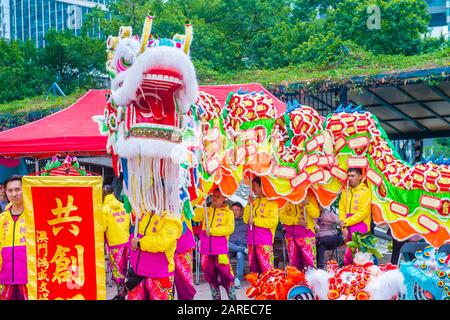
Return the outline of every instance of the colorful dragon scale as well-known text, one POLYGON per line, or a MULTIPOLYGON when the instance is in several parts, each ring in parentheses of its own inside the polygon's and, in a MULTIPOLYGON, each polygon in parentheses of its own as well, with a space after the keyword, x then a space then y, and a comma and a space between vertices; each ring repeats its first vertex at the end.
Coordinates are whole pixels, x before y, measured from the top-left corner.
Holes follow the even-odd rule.
POLYGON ((450 238, 449 208, 450 204, 450 169, 448 165, 420 164, 413 166, 401 160, 375 116, 360 110, 340 110, 324 118, 314 109, 294 102, 287 105, 286 112, 278 115, 272 98, 263 92, 231 91, 223 106, 214 95, 199 91, 194 68, 188 54, 192 35, 192 27, 188 22, 185 35, 176 35, 171 39, 156 39, 151 36, 152 17, 148 15, 142 36, 133 36, 131 27, 121 27, 118 37, 110 37, 107 44, 108 50, 107 68, 112 78, 111 91, 103 116, 97 116, 101 131, 108 136, 107 149, 111 153, 116 174, 122 172, 128 210, 140 211, 163 210, 176 214, 183 210, 188 218, 192 212, 192 205, 200 205, 211 188, 217 185, 226 196, 232 195, 241 183, 248 184, 252 177, 260 175, 265 195, 270 199, 278 201, 281 208, 286 202, 300 203, 311 191, 323 207, 331 206, 345 186, 349 166, 362 168, 372 195, 374 219, 376 223, 388 222, 396 239, 403 240, 415 234, 420 235, 436 248, 450 238))
MULTIPOLYGON (((376 223, 388 223, 395 238, 399 240, 405 240, 414 234, 418 234, 434 247, 438 247, 450 239, 450 169, 448 165, 436 165, 431 163, 411 165, 400 158, 375 115, 368 112, 343 112, 330 115, 326 118, 325 127, 331 134, 335 150, 337 168, 332 170, 342 172, 341 181, 341 188, 344 184, 345 172, 349 166, 360 167, 365 171, 366 181, 372 193, 372 215, 376 223)), ((330 190, 334 193, 339 192, 339 184, 335 184, 330 190)))

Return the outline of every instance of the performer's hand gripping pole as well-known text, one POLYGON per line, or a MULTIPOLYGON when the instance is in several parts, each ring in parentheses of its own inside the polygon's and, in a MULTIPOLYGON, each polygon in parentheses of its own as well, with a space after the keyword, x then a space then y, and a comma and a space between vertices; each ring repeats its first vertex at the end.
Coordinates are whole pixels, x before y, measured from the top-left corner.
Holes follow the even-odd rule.
POLYGON ((209 222, 207 206, 207 196, 206 194, 203 204, 204 213, 205 229, 208 236, 209 236, 210 227, 209 222))

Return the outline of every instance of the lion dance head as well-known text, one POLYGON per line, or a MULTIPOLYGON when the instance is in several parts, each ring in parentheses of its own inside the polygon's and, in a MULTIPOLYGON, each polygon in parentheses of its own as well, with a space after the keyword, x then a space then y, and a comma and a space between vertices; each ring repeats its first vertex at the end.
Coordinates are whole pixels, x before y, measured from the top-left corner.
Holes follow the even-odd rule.
POLYGON ((107 60, 106 67, 111 79, 111 89, 103 116, 93 117, 100 125, 102 133, 108 136, 107 149, 112 156, 115 175, 123 174, 126 200, 135 213, 153 211, 159 214, 165 211, 169 214, 180 214, 180 165, 187 161, 188 150, 183 140, 183 133, 189 121, 191 105, 195 103, 198 92, 195 70, 189 56, 189 49, 193 33, 191 24, 187 20, 184 35, 177 34, 171 39, 154 37, 151 33, 153 17, 150 13, 146 19, 141 37, 132 34, 132 27, 120 27, 119 37, 109 36, 107 43, 107 60))

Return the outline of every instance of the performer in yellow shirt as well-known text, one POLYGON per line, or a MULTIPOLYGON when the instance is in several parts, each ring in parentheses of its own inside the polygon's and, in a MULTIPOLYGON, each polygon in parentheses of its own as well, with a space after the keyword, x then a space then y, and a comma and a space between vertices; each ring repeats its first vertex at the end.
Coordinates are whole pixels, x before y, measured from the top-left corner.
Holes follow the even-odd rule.
MULTIPOLYGON (((177 241, 180 237, 183 229, 181 219, 172 213, 169 214, 165 211, 159 213, 153 212, 146 212, 142 213, 138 225, 138 231, 137 238, 131 239, 131 246, 130 263, 132 270, 137 276, 137 281, 132 280, 134 288, 129 288, 127 300, 173 300, 174 295, 173 291, 175 264, 174 257, 177 245, 177 241)), ((165 202, 165 194, 163 193, 163 201, 165 202)))
POLYGON ((126 289, 124 284, 129 260, 129 251, 130 219, 129 214, 127 214, 122 203, 114 197, 113 189, 111 185, 103 185, 103 196, 104 200, 103 207, 103 228, 109 252, 109 263, 112 275, 112 280, 117 284, 118 295, 112 300, 124 300, 126 295, 126 289))
POLYGON ((252 181, 252 191, 256 196, 256 200, 250 196, 246 207, 245 207, 243 219, 248 226, 247 238, 249 262, 250 266, 250 272, 256 272, 260 273, 273 268, 274 261, 273 248, 273 244, 276 228, 278 224, 278 203, 267 199, 263 194, 260 177, 255 177, 252 181), (252 212, 250 212, 250 204, 252 204, 252 212))
POLYGON ((309 267, 316 267, 316 244, 314 228, 314 220, 318 218, 320 214, 319 206, 315 197, 311 192, 308 192, 306 198, 303 202, 298 204, 288 203, 280 210, 280 220, 286 232, 286 244, 289 260, 289 264, 296 267, 300 270, 309 267))
MULTIPOLYGON (((370 231, 371 219, 371 194, 369 189, 366 184, 362 182, 362 170, 359 168, 348 168, 348 177, 349 191, 345 190, 342 192, 339 204, 339 218, 342 230, 343 236, 346 241, 350 241, 354 232, 366 233, 370 231)), ((353 262, 352 251, 347 247, 344 257, 344 265, 350 264, 353 262)))
POLYGON ((26 238, 25 215, 23 202, 22 185, 22 176, 14 175, 5 180, 6 194, 10 203, 0 215, 0 286, 3 285, 0 295, 0 300, 28 300, 27 283, 28 283, 27 260, 26 238))
POLYGON ((197 222, 202 221, 202 230, 200 234, 200 242, 201 264, 205 278, 209 284, 213 300, 221 300, 220 285, 224 287, 230 300, 236 300, 236 296, 234 282, 235 278, 229 261, 228 250, 228 239, 234 230, 234 215, 232 210, 224 203, 226 199, 222 194, 220 189, 216 188, 213 192, 212 202, 212 206, 207 208, 207 217, 205 217, 205 212, 204 208, 196 208, 193 220, 197 222))

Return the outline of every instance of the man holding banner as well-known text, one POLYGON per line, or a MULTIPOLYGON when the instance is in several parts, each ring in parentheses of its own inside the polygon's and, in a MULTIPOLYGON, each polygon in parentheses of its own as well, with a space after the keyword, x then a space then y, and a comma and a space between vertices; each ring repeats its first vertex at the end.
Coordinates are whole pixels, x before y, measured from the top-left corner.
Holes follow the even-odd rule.
POLYGON ((3 287, 0 294, 0 300, 28 300, 27 285, 28 280, 27 273, 27 259, 25 218, 22 191, 22 176, 14 175, 5 180, 6 194, 12 205, 0 215, 0 248, 1 252, 0 263, 0 283, 3 287))
POLYGON ((27 261, 28 279, 28 296, 30 300, 102 300, 106 298, 104 239, 104 234, 102 226, 102 176, 26 176, 22 178, 23 200, 26 228, 27 261))

